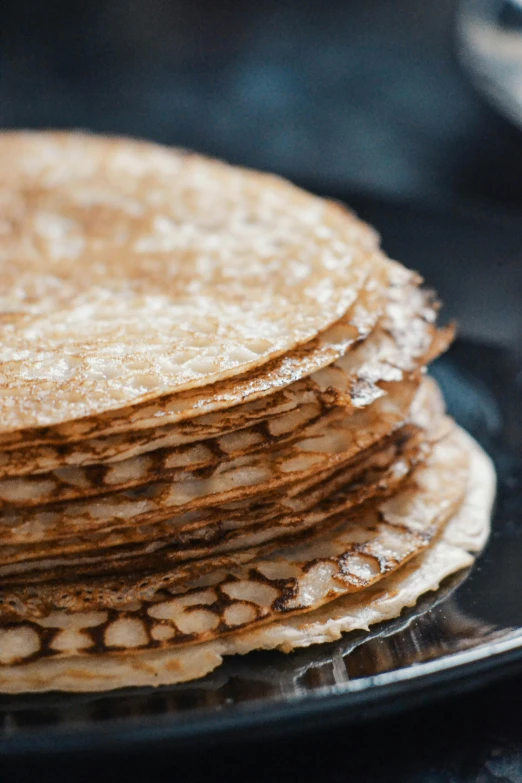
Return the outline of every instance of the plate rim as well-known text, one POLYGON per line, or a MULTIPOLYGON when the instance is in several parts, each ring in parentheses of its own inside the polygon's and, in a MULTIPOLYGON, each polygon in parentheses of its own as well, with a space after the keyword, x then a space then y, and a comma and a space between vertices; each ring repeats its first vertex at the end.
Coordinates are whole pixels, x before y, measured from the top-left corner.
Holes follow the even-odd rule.
POLYGON ((479 682, 481 687, 515 670, 522 669, 522 627, 505 638, 479 644, 471 649, 454 653, 429 661, 323 688, 274 703, 261 700, 256 703, 238 703, 209 712, 204 708, 196 709, 188 720, 181 717, 173 719, 173 713, 139 718, 117 718, 86 726, 77 725, 54 728, 17 730, 16 735, 0 737, 0 757, 8 759, 21 755, 25 758, 79 754, 94 750, 101 753, 116 753, 123 749, 137 751, 166 742, 172 750, 182 743, 186 749, 196 742, 216 743, 226 740, 237 741, 253 730, 257 730, 256 739, 270 734, 280 736, 290 727, 292 734, 297 734, 294 720, 299 718, 301 732, 305 731, 311 720, 321 717, 322 726, 342 720, 346 723, 359 722, 373 718, 372 706, 377 707, 380 716, 395 709, 403 710, 414 705, 417 697, 422 696, 422 704, 446 697, 449 684, 461 691, 477 688, 476 676, 487 675, 479 682))

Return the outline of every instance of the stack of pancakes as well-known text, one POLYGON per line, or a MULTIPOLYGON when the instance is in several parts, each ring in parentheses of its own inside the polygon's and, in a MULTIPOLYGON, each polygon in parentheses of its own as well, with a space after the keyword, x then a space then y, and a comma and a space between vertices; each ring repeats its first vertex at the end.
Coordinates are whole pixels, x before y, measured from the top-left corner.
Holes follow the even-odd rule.
POLYGON ((180 682, 202 676, 220 664, 225 655, 263 648, 290 651, 396 616, 449 574, 469 565, 486 540, 495 478, 488 457, 444 413, 443 399, 425 367, 452 341, 452 328, 436 328, 436 298, 420 287, 420 277, 382 255, 375 232, 339 205, 314 197, 277 178, 149 144, 77 134, 16 134, 0 135, 0 333, 0 691, 87 690, 180 682))

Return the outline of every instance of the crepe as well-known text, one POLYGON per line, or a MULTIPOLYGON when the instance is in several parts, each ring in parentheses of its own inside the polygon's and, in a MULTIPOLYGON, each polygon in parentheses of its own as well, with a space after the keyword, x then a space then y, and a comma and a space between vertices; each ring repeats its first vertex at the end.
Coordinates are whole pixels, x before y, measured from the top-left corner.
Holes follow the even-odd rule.
POLYGON ((2 631, 0 637, 0 661, 11 664, 0 669, 0 689, 4 692, 57 689, 83 691, 114 688, 131 685, 156 685, 179 682, 203 676, 221 663, 225 655, 246 653, 254 649, 280 649, 286 651, 316 643, 334 640, 347 631, 367 628, 372 624, 397 616, 403 608, 414 604, 420 595, 436 588, 446 576, 471 564, 473 560, 467 550, 475 551, 478 539, 487 536, 494 486, 494 473, 490 460, 469 437, 459 431, 453 440, 472 462, 466 496, 443 536, 394 575, 364 590, 330 602, 324 607, 249 631, 233 632, 216 641, 176 647, 164 642, 164 648, 147 651, 140 649, 148 643, 141 624, 134 625, 128 616, 111 632, 105 627, 104 641, 114 652, 105 655, 85 653, 85 645, 100 637, 91 631, 107 623, 106 614, 93 612, 78 618, 76 623, 62 614, 39 625, 54 630, 54 643, 46 640, 46 645, 57 647, 55 657, 36 660, 41 643, 35 625, 28 623, 2 631), (77 645, 77 656, 66 655, 62 650, 72 650, 73 643, 77 645), (127 644, 127 653, 121 653, 121 643, 127 644), (22 654, 29 661, 25 664, 19 663, 22 654), (468 534, 470 515, 472 534, 468 534))
POLYGON ((54 424, 139 402, 165 393, 200 387, 260 366, 310 340, 337 321, 353 305, 364 284, 369 259, 378 253, 376 234, 339 205, 312 196, 275 177, 231 167, 190 154, 121 139, 104 139, 81 134, 7 133, 0 136, 0 183, 2 216, 7 228, 0 235, 4 288, 0 306, 5 315, 0 326, 0 383, 12 392, 0 398, 0 425, 3 432, 54 424))
POLYGON ((417 275, 382 254, 376 233, 341 206, 306 193, 281 180, 183 152, 131 140, 64 133, 0 133, 0 270, 2 274, 0 337, 0 691, 60 689, 87 690, 186 681, 213 669, 226 655, 256 649, 301 647, 392 616, 469 560, 485 544, 489 495, 482 495, 483 511, 473 516, 468 498, 479 475, 485 492, 492 482, 488 460, 445 414, 442 394, 425 370, 453 340, 454 326, 437 326, 439 303, 417 275))
POLYGON ((73 519, 61 532, 59 524, 65 509, 52 515, 43 514, 33 522, 33 528, 1 529, 3 541, 22 542, 0 547, 0 574, 5 585, 20 577, 33 583, 55 578, 73 567, 75 575, 131 572, 163 567, 172 569, 175 563, 197 558, 196 568, 202 568, 201 558, 266 542, 317 526, 321 519, 379 493, 389 492, 401 482, 412 467, 428 455, 432 443, 445 434, 448 425, 443 418, 444 404, 437 386, 431 379, 426 379, 415 396, 409 411, 404 407, 395 421, 401 424, 395 432, 362 450, 358 424, 352 427, 352 445, 344 460, 334 460, 333 467, 323 471, 315 471, 303 479, 266 494, 186 512, 164 520, 151 520, 146 524, 135 524, 133 518, 124 526, 92 532, 85 521, 71 538, 74 526, 73 519), (353 444, 353 432, 360 440, 353 444), (407 424, 402 420, 407 413, 407 424))
MULTIPOLYGON (((66 441, 56 445, 46 443, 0 452, 0 477, 36 474, 70 465, 110 463, 160 449, 173 448, 248 429, 250 432, 263 422, 273 422, 304 405, 312 404, 324 406, 361 407, 368 405, 383 394, 382 382, 401 380, 404 374, 426 363, 445 350, 452 337, 452 329, 434 329, 436 306, 430 296, 412 285, 409 276, 394 274, 395 284, 387 293, 385 311, 378 327, 371 332, 364 341, 350 351, 351 344, 343 343, 343 354, 330 356, 326 367, 321 367, 306 378, 300 379, 294 364, 291 370, 295 381, 280 391, 218 412, 203 414, 206 407, 202 399, 191 399, 190 404, 194 418, 178 421, 182 408, 178 396, 157 403, 153 410, 161 409, 161 427, 147 428, 155 416, 148 405, 142 408, 143 416, 139 416, 135 407, 125 420, 124 413, 111 417, 111 433, 78 441, 66 441), (127 431, 123 434, 113 433, 121 420, 126 421, 127 431)), ((214 386, 212 400, 213 405, 224 397, 222 388, 214 386)), ((242 397, 251 398, 253 385, 251 377, 247 388, 242 389, 242 397)), ((237 378, 233 392, 241 391, 237 378)), ((56 435, 58 428, 54 428, 49 435, 56 435)), ((107 415, 103 420, 109 428, 107 415)), ((24 496, 21 488, 18 494, 24 496)))
MULTIPOLYGON (((294 497, 285 498, 283 493, 273 502, 267 500, 254 510, 231 508, 203 514, 201 519, 174 518, 149 526, 113 531, 109 534, 83 535, 68 549, 61 540, 56 543, 53 550, 44 550, 37 559, 35 548, 16 558, 17 548, 12 548, 8 554, 2 553, 3 564, 0 568, 3 586, 19 583, 38 585, 37 597, 42 598, 42 584, 52 580, 69 580, 73 568, 74 580, 106 575, 115 576, 109 592, 102 590, 103 601, 125 600, 125 589, 121 590, 126 574, 142 573, 140 583, 148 589, 151 579, 144 575, 152 570, 167 573, 169 587, 220 565, 247 561, 272 548, 283 539, 316 529, 331 517, 377 495, 381 496, 392 493, 428 452, 427 444, 421 442, 418 433, 409 432, 391 440, 388 447, 374 453, 350 466, 321 477, 317 483, 302 487, 294 497)), ((91 581, 88 590, 79 589, 80 600, 90 603, 97 590, 93 592, 91 581)), ((58 589, 60 600, 75 601, 62 583, 58 589)))
POLYGON ((338 418, 334 416, 304 428, 293 443, 274 448, 268 461, 264 452, 233 458, 200 475, 195 471, 185 470, 166 481, 149 484, 144 487, 98 497, 32 508, 16 508, 3 511, 0 529, 0 575, 5 573, 1 564, 7 562, 28 561, 56 549, 52 541, 58 538, 64 543, 67 532, 73 540, 66 551, 82 551, 80 535, 97 530, 106 534, 123 526, 151 524, 181 513, 268 493, 341 466, 403 424, 418 388, 418 382, 414 380, 400 385, 369 408, 360 410, 356 415, 338 418), (19 543, 25 538, 32 542, 25 547, 19 543), (8 547, 11 540, 18 548, 8 547))
MULTIPOLYGON (((159 448, 154 449, 154 440, 146 441, 141 454, 126 459, 93 464, 83 467, 64 467, 63 448, 55 451, 55 461, 62 460, 58 469, 29 476, 0 479, 0 506, 30 506, 106 493, 141 485, 163 478, 175 478, 175 474, 190 466, 194 470, 215 466, 233 458, 254 452, 295 437, 296 433, 333 411, 350 415, 358 409, 369 405, 385 393, 387 383, 398 382, 423 367, 427 356, 435 356, 447 345, 450 335, 444 331, 435 331, 424 319, 417 316, 419 323, 415 330, 418 301, 423 299, 407 288, 404 293, 404 307, 411 316, 408 336, 404 338, 399 328, 404 315, 402 308, 395 306, 391 314, 375 332, 357 349, 306 379, 294 383, 284 391, 286 410, 254 423, 242 422, 238 429, 221 436, 182 445, 170 445, 173 440, 170 427, 164 435, 159 448)), ((22 450, 17 458, 24 461, 24 474, 31 470, 31 458, 22 450)), ((16 463, 14 459, 8 463, 11 471, 16 463)), ((49 460, 51 448, 43 452, 49 460)), ((73 448, 74 461, 80 461, 73 448)), ((238 425, 241 414, 237 411, 238 425)))

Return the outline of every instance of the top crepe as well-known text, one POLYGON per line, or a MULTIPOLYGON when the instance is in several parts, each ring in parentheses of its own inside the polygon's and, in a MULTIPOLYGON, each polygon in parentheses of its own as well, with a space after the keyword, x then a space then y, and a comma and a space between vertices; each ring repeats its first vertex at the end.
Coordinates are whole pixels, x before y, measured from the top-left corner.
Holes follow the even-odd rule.
POLYGON ((378 255, 376 234, 341 207, 308 194, 276 178, 145 143, 76 134, 0 134, 0 267, 2 276, 0 342, 0 432, 52 425, 118 408, 164 394, 204 386, 260 366, 310 340, 336 322, 355 303, 378 255))

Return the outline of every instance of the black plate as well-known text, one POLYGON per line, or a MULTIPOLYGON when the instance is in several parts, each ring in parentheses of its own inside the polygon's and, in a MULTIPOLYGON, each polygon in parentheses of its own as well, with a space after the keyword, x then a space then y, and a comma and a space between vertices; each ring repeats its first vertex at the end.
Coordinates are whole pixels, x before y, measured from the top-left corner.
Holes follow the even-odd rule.
POLYGON ((314 647, 287 656, 279 653, 257 653, 231 660, 203 681, 167 688, 120 691, 102 695, 75 695, 55 694, 0 698, 0 755, 9 756, 139 748, 162 744, 214 742, 240 738, 255 729, 258 736, 301 730, 320 718, 322 727, 329 721, 358 721, 443 695, 447 690, 470 688, 522 666, 522 595, 518 587, 522 564, 522 421, 519 413, 522 378, 513 349, 462 340, 432 370, 444 389, 450 411, 483 445, 494 458, 499 476, 499 489, 491 541, 474 569, 447 579, 439 592, 423 598, 416 607, 394 621, 376 628, 369 634, 350 634, 338 643, 314 647))

